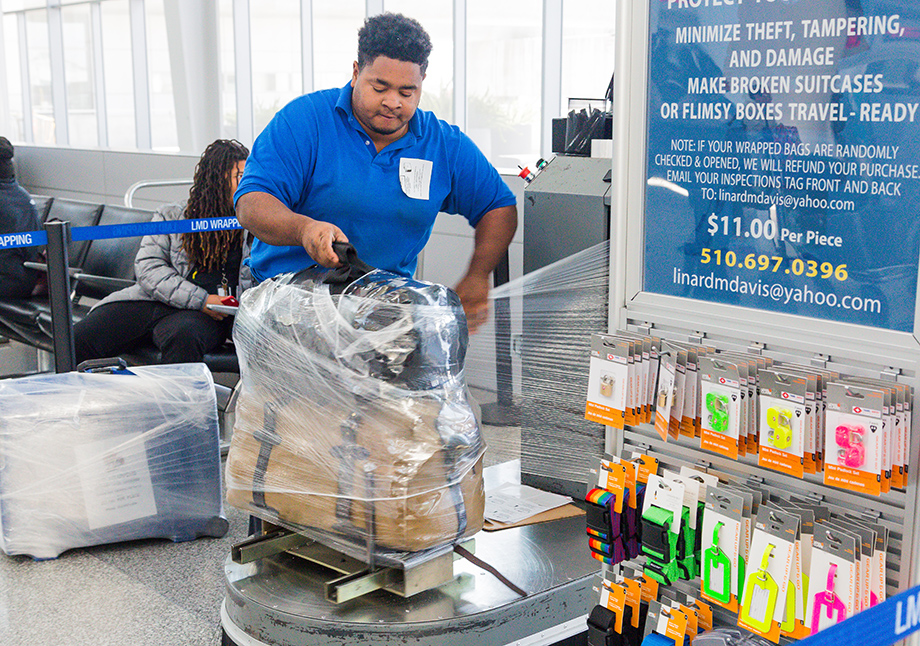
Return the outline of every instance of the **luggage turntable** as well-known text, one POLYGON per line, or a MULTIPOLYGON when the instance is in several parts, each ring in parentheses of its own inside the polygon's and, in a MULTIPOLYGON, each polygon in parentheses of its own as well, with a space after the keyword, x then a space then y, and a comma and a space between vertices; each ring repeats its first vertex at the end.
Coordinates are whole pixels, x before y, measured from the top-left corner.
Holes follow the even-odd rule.
MULTIPOLYGON (((304 554, 276 553, 258 559, 259 542, 237 546, 257 559, 247 563, 236 563, 231 555, 225 563, 226 596, 221 611, 224 646, 321 646, 415 644, 442 646, 475 643, 484 646, 555 644, 586 631, 585 619, 593 597, 593 578, 600 568, 584 548, 584 517, 577 517, 493 532, 480 532, 474 536, 476 555, 529 593, 522 598, 488 572, 461 557, 453 561, 453 571, 442 585, 403 597, 413 586, 424 587, 426 582, 444 576, 443 565, 429 565, 454 558, 449 548, 434 553, 424 562, 381 562, 368 580, 365 561, 351 557, 358 572, 354 579, 338 578, 338 603, 327 598, 330 571, 308 562, 304 554), (395 586, 395 594, 374 587, 395 586), (406 569, 402 579, 391 570, 406 569), (357 596, 367 585, 374 591, 357 596), (399 591, 400 581, 410 589, 399 591)), ((290 549, 310 552, 312 541, 297 534, 282 533, 273 535, 279 541, 291 541, 290 549)))

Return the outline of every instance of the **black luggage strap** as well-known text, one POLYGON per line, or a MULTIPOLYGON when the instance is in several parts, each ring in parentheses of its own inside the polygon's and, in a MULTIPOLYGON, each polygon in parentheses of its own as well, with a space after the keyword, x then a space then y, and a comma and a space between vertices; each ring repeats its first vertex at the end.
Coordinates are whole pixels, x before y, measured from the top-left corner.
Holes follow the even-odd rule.
POLYGON ((331 455, 339 460, 339 474, 337 480, 337 496, 335 514, 338 521, 339 529, 347 533, 352 532, 353 528, 350 523, 352 514, 352 496, 355 486, 354 480, 355 474, 355 462, 359 460, 366 460, 370 454, 366 448, 357 444, 357 429, 361 415, 354 411, 340 426, 342 438, 342 444, 330 448, 331 455))
POLYGON ((357 251, 351 243, 345 242, 333 242, 333 249, 342 264, 341 266, 334 268, 325 275, 322 282, 330 286, 330 293, 340 293, 344 287, 376 269, 358 258, 357 251))
POLYGON ((513 583, 492 566, 481 559, 477 557, 468 550, 459 544, 455 544, 453 548, 455 552, 475 565, 490 573, 514 592, 523 597, 527 597, 528 593, 513 583))
POLYGON ((281 443, 281 438, 276 429, 276 410, 273 402, 266 402, 264 406, 263 421, 263 427, 253 433, 253 438, 260 442, 260 448, 253 476, 253 501, 259 508, 271 509, 266 505, 265 492, 265 478, 271 453, 274 447, 281 443))

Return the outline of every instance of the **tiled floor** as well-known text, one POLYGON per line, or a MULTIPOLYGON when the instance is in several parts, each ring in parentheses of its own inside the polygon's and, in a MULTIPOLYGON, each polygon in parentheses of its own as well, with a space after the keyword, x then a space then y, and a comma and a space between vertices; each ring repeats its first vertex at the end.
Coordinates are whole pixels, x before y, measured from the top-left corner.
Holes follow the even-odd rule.
POLYGON ((214 646, 220 643, 219 608, 224 595, 222 567, 233 543, 245 538, 249 520, 240 512, 231 508, 226 510, 230 531, 222 539, 204 539, 177 544, 161 540, 147 540, 68 551, 55 560, 35 561, 26 557, 0 557, 0 644, 7 646, 82 646, 99 645, 166 646, 214 646))
MULTIPOLYGON (((234 508, 225 508, 231 528, 222 539, 206 538, 179 544, 161 540, 148 540, 72 550, 53 560, 37 561, 21 556, 9 557, 0 553, 0 646, 218 646, 220 642, 219 613, 223 597, 223 566, 232 544, 245 539, 248 527, 248 517, 234 508)), ((519 437, 518 429, 498 429, 487 427, 484 432, 488 444, 487 465, 517 457, 519 437)))

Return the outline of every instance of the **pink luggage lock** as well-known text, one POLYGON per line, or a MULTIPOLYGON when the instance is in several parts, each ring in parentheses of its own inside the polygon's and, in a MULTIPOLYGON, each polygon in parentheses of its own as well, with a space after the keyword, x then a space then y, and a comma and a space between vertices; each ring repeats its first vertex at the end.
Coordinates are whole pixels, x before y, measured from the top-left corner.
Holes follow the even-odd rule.
POLYGON ((837 427, 835 433, 836 443, 840 448, 837 453, 838 463, 853 468, 859 468, 863 466, 865 462, 865 449, 863 442, 864 428, 860 425, 851 426, 842 424, 837 427))
POLYGON ((835 593, 835 580, 837 568, 837 564, 831 564, 828 573, 826 591, 815 593, 812 612, 811 633, 813 635, 819 632, 821 615, 826 609, 827 617, 832 620, 836 611, 836 618, 835 623, 839 623, 846 618, 846 607, 844 603, 835 593))

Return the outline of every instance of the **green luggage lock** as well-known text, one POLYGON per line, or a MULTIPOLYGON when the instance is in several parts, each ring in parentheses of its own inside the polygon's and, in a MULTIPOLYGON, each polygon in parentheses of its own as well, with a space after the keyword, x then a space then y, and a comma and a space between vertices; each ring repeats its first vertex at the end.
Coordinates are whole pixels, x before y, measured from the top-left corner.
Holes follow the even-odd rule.
POLYGON ((708 420, 710 429, 719 433, 727 433, 729 425, 729 401, 727 396, 715 393, 708 393, 706 397, 706 407, 709 412, 708 420))

